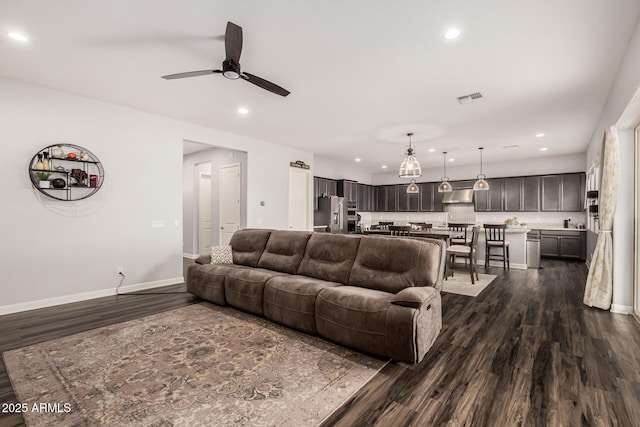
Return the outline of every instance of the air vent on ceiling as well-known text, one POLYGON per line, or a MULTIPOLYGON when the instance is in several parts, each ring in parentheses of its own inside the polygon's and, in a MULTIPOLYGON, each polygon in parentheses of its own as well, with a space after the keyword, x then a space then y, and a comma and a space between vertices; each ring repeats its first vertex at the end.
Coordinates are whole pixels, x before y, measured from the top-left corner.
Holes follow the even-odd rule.
POLYGON ((476 92, 471 94, 463 96, 457 97, 458 102, 462 104, 467 104, 480 100, 484 98, 482 94, 480 92, 476 92))
POLYGON ((508 145, 502 147, 505 149, 509 149, 516 148, 520 145, 515 144, 513 145, 508 145))

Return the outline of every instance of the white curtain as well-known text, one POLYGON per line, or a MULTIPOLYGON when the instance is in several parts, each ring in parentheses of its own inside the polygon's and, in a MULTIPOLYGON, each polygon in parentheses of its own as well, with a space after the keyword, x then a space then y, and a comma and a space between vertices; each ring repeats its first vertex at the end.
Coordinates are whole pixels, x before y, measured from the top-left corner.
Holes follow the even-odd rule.
POLYGON ((614 213, 616 208, 620 174, 617 129, 615 125, 606 129, 603 148, 603 165, 601 175, 601 183, 599 191, 599 232, 588 275, 583 302, 589 306, 607 310, 610 309, 612 298, 612 279, 613 257, 612 237, 611 233, 614 213))

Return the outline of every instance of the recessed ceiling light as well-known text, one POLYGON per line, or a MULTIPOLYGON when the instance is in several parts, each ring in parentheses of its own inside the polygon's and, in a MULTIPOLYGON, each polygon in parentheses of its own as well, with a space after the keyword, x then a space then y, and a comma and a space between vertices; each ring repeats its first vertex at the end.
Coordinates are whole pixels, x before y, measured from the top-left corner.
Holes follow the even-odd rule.
POLYGON ((30 39, 26 36, 20 33, 14 32, 10 32, 6 35, 10 38, 17 41, 24 42, 28 42, 29 40, 30 39))
POLYGON ((451 158, 447 160, 450 162, 452 162, 456 159, 451 158))
POLYGON ((546 147, 542 147, 544 148, 540 148, 540 151, 546 151, 549 149, 546 147))
POLYGON ((246 115, 250 112, 249 111, 248 109, 244 107, 240 107, 239 109, 238 107, 238 114, 242 115, 246 115))
POLYGON ((538 133, 535 135, 537 138, 541 138, 545 136, 545 134, 543 133, 538 133))
POLYGON ((431 148, 427 150, 430 152, 435 152, 435 149, 433 148, 431 148))
POLYGON ((448 40, 451 40, 456 38, 460 36, 461 33, 459 29, 453 28, 451 29, 450 29, 444 34, 444 38, 448 40))
POLYGON ((385 169, 389 166, 385 165, 382 165, 381 168, 383 169, 385 169))
POLYGON ((361 160, 361 158, 355 158, 355 160, 354 158, 355 162, 360 162, 361 160))

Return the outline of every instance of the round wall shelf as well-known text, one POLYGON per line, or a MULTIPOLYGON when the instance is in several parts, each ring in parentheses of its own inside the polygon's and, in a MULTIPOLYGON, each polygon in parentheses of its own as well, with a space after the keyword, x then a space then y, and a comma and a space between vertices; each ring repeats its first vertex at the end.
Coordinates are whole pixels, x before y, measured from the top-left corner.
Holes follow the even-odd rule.
POLYGON ((71 144, 54 144, 46 147, 34 155, 29 164, 29 175, 34 188, 46 196, 57 200, 70 201, 82 200, 95 194, 101 187, 104 181, 104 170, 100 161, 95 155, 85 148, 71 144))

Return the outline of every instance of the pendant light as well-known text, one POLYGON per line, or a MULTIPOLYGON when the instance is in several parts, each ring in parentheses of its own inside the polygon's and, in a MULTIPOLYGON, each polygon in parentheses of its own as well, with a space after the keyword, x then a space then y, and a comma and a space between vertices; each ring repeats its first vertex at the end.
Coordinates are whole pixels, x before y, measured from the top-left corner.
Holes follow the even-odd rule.
POLYGON ((482 167, 482 152, 484 148, 485 147, 479 147, 480 153, 480 173, 477 177, 477 181, 474 183, 473 188, 474 191, 481 191, 488 190, 490 189, 489 185, 485 179, 486 177, 487 176, 482 173, 483 172, 482 167))
POLYGON ((406 191, 408 194, 414 194, 419 193, 419 188, 416 183, 415 180, 416 179, 411 179, 410 183, 407 188, 406 191))
POLYGON ((404 178, 416 178, 422 176, 420 164, 414 155, 414 152, 411 143, 411 138, 413 135, 413 133, 406 133, 409 138, 409 148, 407 149, 406 156, 400 167, 399 172, 399 177, 404 178))
POLYGON ((438 192, 450 192, 452 191, 452 187, 450 183, 448 182, 449 178, 446 175, 446 156, 447 152, 443 152, 444 158, 444 176, 441 178, 441 182, 438 188, 438 192))

